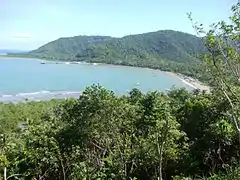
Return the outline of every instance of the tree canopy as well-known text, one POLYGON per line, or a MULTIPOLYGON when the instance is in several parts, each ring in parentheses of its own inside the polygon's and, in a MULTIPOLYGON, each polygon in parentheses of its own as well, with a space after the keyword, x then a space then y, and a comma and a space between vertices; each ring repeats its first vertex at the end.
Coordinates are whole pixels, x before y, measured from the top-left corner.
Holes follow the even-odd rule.
POLYGON ((2 175, 5 166, 7 175, 13 179, 103 179, 170 179, 185 176, 195 177, 200 176, 209 176, 216 173, 235 172, 234 167, 238 165, 240 159, 239 154, 240 146, 237 134, 227 112, 231 108, 224 99, 219 99, 217 92, 206 94, 202 92, 189 92, 184 89, 173 89, 167 93, 153 92, 143 93, 137 89, 133 89, 128 95, 119 96, 100 86, 94 85, 87 88, 79 98, 60 101, 40 102, 20 104, 10 104, 2 105, 0 118, 2 129, 7 129, 10 125, 15 128, 2 132, 0 164, 2 175), (24 120, 24 128, 18 125, 24 120))

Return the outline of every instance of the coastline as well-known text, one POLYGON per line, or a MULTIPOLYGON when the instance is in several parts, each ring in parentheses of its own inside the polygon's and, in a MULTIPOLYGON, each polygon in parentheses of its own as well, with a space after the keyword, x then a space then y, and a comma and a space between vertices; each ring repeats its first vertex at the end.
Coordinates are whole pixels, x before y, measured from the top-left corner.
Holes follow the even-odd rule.
MULTIPOLYGON (((147 69, 156 70, 167 74, 175 77, 179 79, 185 84, 194 89, 198 89, 201 91, 211 92, 210 91, 210 86, 207 85, 198 80, 198 79, 187 76, 180 73, 177 73, 169 71, 162 71, 158 69, 153 69, 146 67, 131 66, 123 65, 108 64, 102 63, 92 63, 81 61, 83 62, 77 62, 77 63, 74 61, 57 61, 54 63, 72 64, 81 64, 98 65, 102 65, 119 66, 133 67, 147 69)), ((0 59, 3 58, 9 58, 24 59, 35 60, 40 61, 45 60, 47 64, 48 63, 53 62, 55 61, 38 58, 24 57, 16 57, 5 55, 0 55, 0 59)))
POLYGON ((203 83, 197 79, 191 77, 178 73, 170 72, 166 72, 166 73, 175 77, 179 79, 184 83, 190 87, 192 87, 194 89, 200 89, 198 90, 202 91, 210 92, 210 86, 207 85, 203 83))
POLYGON ((0 103, 14 103, 33 102, 46 101, 57 100, 62 100, 71 98, 78 99, 82 92, 80 91, 40 91, 38 92, 21 93, 13 94, 0 94, 0 103))
POLYGON ((25 59, 30 60, 34 60, 41 61, 44 60, 39 58, 35 58, 25 57, 27 58, 23 57, 17 57, 4 55, 0 55, 0 61, 2 58, 15 59, 23 59, 27 60, 25 59))

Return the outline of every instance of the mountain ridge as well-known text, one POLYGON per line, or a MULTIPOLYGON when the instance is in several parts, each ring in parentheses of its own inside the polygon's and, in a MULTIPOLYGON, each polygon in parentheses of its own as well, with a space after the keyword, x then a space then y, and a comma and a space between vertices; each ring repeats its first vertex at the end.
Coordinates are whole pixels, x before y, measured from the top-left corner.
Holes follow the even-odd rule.
MULTIPOLYGON (((96 51, 99 50, 104 51, 108 48, 115 48, 119 49, 118 45, 120 45, 122 49, 133 49, 135 50, 122 54, 131 55, 136 55, 135 53, 141 54, 140 51, 145 54, 152 55, 161 59, 171 60, 176 61, 180 58, 182 59, 190 59, 188 58, 196 59, 193 57, 188 57, 196 53, 203 51, 201 50, 191 49, 200 46, 202 46, 200 49, 203 49, 203 45, 200 41, 200 38, 194 35, 178 31, 168 30, 160 30, 160 31, 138 34, 131 35, 127 35, 122 37, 100 36, 82 36, 84 35, 69 37, 63 37, 48 43, 42 46, 35 50, 28 52, 32 55, 42 56, 46 58, 50 55, 59 59, 65 60, 69 58, 77 60, 84 60, 88 61, 93 59, 97 57, 100 58, 99 55, 103 53, 98 54, 89 51, 91 49, 96 51), (174 50, 178 50, 179 58, 177 54, 172 57, 168 57, 174 50), (92 56, 86 56, 87 51, 91 54, 96 54, 92 56), (143 46, 141 48, 139 45, 140 42, 143 46), (102 47, 105 46, 105 48, 102 47)), ((115 49, 111 49, 114 51, 115 49)), ((118 57, 112 56, 116 58, 118 57)))

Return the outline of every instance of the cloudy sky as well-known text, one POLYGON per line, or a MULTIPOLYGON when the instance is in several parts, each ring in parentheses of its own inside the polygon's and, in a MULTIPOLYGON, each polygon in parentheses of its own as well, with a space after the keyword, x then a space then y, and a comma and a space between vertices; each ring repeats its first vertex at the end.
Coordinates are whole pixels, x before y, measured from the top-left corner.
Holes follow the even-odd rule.
POLYGON ((56 39, 60 37, 64 37, 80 35, 107 35, 119 37, 129 34, 133 34, 166 29, 170 29, 182 31, 190 33, 195 33, 186 15, 187 12, 192 12, 195 19, 206 25, 208 25, 216 21, 227 19, 230 15, 230 7, 236 0, 151 0, 0 0, 0 21, 1 25, 0 32, 0 49, 20 49, 27 50, 34 49, 48 42, 56 39))

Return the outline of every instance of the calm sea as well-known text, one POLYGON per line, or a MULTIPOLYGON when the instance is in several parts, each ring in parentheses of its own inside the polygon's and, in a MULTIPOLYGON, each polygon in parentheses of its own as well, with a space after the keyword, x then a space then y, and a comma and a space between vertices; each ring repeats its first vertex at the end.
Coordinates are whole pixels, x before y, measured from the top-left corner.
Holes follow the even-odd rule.
POLYGON ((58 64, 50 62, 45 64, 41 64, 41 60, 32 59, 4 58, 0 58, 0 101, 18 101, 26 99, 33 100, 42 100, 54 98, 76 97, 88 86, 95 84, 100 84, 106 88, 114 91, 118 94, 125 94, 133 88, 138 88, 144 92, 156 90, 164 91, 173 87, 173 86, 190 88, 179 79, 173 76, 157 70, 142 68, 96 64, 76 64, 60 63, 58 64))

